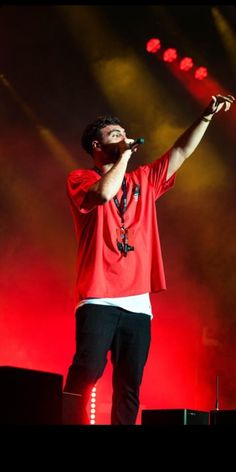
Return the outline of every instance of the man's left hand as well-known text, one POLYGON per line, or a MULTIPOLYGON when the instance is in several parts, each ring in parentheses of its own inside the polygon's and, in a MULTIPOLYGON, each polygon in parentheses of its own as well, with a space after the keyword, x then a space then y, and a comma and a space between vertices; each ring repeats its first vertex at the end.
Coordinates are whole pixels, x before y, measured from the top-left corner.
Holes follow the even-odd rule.
POLYGON ((212 115, 220 111, 221 109, 225 107, 224 111, 228 111, 230 108, 235 99, 235 97, 231 95, 226 95, 226 96, 219 94, 212 96, 212 99, 210 103, 206 109, 205 108, 204 116, 212 115))

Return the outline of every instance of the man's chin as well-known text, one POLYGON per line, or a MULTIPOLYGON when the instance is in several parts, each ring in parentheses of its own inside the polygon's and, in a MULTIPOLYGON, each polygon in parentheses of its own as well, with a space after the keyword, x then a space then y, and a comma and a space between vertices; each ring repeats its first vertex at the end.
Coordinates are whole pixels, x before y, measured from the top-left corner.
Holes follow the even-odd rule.
POLYGON ((116 163, 120 156, 120 151, 119 146, 114 146, 114 144, 112 145, 105 145, 103 149, 103 150, 106 155, 106 163, 116 163))

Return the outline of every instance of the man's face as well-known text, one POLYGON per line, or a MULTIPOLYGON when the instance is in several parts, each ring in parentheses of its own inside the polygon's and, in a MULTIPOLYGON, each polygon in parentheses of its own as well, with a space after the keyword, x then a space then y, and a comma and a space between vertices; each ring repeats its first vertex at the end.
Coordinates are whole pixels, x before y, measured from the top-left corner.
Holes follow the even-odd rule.
POLYGON ((106 157, 107 156, 108 160, 112 161, 116 161, 119 157, 122 150, 126 145, 124 141, 126 138, 126 133, 124 129, 119 125, 115 124, 111 124, 106 126, 100 130, 100 138, 99 140, 101 149, 106 157))

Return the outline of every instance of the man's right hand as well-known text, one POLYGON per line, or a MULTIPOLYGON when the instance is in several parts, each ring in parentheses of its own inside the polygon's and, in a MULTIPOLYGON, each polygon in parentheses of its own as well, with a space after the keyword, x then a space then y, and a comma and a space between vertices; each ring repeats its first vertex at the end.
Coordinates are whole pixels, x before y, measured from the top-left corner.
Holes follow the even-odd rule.
POLYGON ((119 142, 120 155, 121 155, 127 158, 127 159, 131 159, 130 158, 134 152, 136 152, 138 148, 138 143, 136 146, 132 147, 132 143, 136 142, 135 141, 134 139, 129 139, 127 138, 119 142))

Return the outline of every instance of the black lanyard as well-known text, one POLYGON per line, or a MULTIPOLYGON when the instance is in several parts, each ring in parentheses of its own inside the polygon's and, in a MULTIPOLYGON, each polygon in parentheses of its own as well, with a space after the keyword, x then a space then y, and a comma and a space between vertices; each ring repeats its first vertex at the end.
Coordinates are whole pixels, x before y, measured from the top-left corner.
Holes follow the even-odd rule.
POLYGON ((117 196, 114 196, 113 199, 120 215, 122 224, 124 223, 124 215, 126 211, 127 207, 127 187, 126 180, 124 177, 122 184, 122 189, 123 193, 122 195, 121 200, 119 203, 117 196))
MULTIPOLYGON (((128 242, 128 230, 124 225, 124 215, 127 209, 127 186, 125 177, 124 176, 122 183, 122 187, 121 187, 123 192, 120 203, 116 195, 113 198, 114 202, 117 208, 121 221, 122 224, 120 229, 121 231, 121 238, 122 242, 118 241, 117 244, 119 250, 125 257, 127 256, 127 252, 130 251, 134 250, 134 247, 129 245, 128 242)), ((100 176, 104 175, 101 170, 97 167, 95 165, 94 169, 100 176)))
MULTIPOLYGON (((127 207, 127 186, 125 177, 123 178, 122 187, 121 186, 123 193, 121 199, 121 200, 119 203, 117 196, 114 196, 113 199, 116 206, 118 210, 118 212, 121 218, 122 224, 124 223, 124 215, 126 211, 127 207)), ((99 168, 95 166, 94 169, 100 176, 103 176, 104 175, 99 168)))

